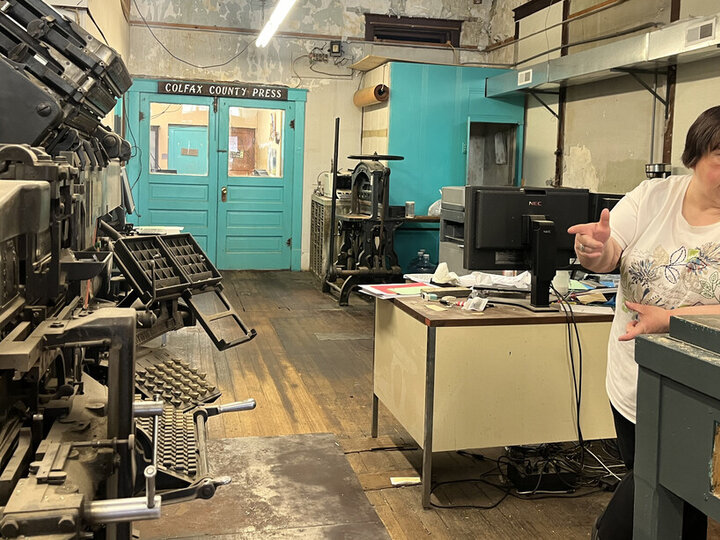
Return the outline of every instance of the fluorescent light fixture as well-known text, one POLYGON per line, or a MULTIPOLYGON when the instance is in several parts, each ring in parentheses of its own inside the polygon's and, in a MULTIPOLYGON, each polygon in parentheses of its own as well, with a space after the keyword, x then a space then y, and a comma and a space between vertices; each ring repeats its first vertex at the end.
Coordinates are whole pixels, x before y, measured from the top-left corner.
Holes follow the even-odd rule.
POLYGON ((256 47, 265 47, 268 43, 296 1, 297 0, 279 0, 274 9, 268 21, 260 33, 255 43, 256 47))

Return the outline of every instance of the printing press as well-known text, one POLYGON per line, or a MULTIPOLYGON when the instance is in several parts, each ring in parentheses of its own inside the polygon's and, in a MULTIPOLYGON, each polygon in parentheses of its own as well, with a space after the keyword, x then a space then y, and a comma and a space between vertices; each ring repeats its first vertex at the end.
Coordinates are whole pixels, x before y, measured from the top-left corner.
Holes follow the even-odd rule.
POLYGON ((220 351, 247 342, 255 336, 233 309, 223 293, 220 274, 189 234, 139 235, 125 219, 132 206, 131 186, 124 175, 124 164, 132 157, 130 144, 101 123, 132 82, 121 57, 40 0, 4 0, 0 4, 0 365, 0 531, 3 537, 84 538, 132 538, 132 521, 159 518, 163 505, 211 496, 231 479, 211 476, 206 447, 206 423, 211 415, 255 408, 253 399, 225 405, 211 405, 221 395, 191 363, 177 359, 137 358, 138 347, 164 334, 200 322, 220 351))
MULTIPOLYGON (((351 292, 359 284, 390 282, 401 280, 403 275, 394 246, 395 231, 405 222, 404 207, 389 205, 389 187, 390 169, 379 161, 403 160, 402 156, 380 155, 349 156, 349 158, 362 160, 354 168, 351 178, 349 213, 338 213, 340 245, 334 264, 329 265, 323 285, 323 293, 333 290, 339 294, 338 304, 346 307, 351 292), (340 284, 336 284, 337 280, 342 280, 340 284)), ((330 261, 334 258, 334 241, 331 241, 330 261)), ((333 196, 333 205, 336 206, 336 198, 333 196)))

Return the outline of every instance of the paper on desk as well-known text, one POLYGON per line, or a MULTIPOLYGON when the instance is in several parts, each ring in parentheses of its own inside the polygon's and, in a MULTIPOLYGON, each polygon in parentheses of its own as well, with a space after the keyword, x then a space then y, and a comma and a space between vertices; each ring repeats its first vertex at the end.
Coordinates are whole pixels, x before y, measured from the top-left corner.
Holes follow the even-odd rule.
POLYGON ((446 262, 440 262, 432 277, 432 281, 435 283, 442 284, 459 285, 457 273, 448 271, 448 267, 446 262))
POLYGON ((603 304, 608 300, 603 293, 599 292, 593 292, 580 295, 576 295, 577 301, 583 304, 587 304, 596 303, 603 304))
MULTIPOLYGON (((383 299, 393 298, 401 295, 404 296, 419 296, 422 289, 426 289, 429 284, 407 283, 397 283, 393 284, 385 284, 363 285, 359 285, 359 290, 364 293, 373 296, 383 299)), ((433 287, 433 285, 428 286, 433 287)))
POLYGON ((411 281, 421 283, 430 284, 434 274, 405 274, 402 278, 411 281))
POLYGON ((394 293, 403 296, 408 296, 419 295, 423 290, 427 288, 427 284, 421 284, 423 285, 418 285, 414 287, 394 288, 389 290, 394 293))
POLYGON ((530 289, 530 285, 531 277, 530 272, 525 271, 516 276, 507 276, 484 273, 485 272, 474 272, 468 275, 462 276, 459 279, 460 285, 466 287, 477 287, 500 288, 525 291, 530 289))
MULTIPOLYGON (((611 315, 614 313, 614 309, 610 306, 606 305, 593 305, 575 304, 571 304, 570 307, 573 313, 607 314, 611 315)), ((559 304, 551 304, 556 307, 561 311, 568 311, 567 305, 563 306, 559 304)))
POLYGON ((569 282, 568 289, 570 290, 577 291, 581 291, 590 289, 592 288, 588 285, 582 283, 578 280, 572 279, 569 282))

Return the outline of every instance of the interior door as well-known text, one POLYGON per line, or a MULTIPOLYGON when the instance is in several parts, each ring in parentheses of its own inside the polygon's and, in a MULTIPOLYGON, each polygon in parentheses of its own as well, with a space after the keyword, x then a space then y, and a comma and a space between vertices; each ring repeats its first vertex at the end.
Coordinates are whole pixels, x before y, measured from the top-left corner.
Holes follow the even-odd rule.
POLYGON ((140 165, 140 175, 137 179, 139 209, 138 224, 144 226, 183 226, 183 232, 191 232, 211 260, 216 261, 217 201, 217 159, 216 116, 213 112, 213 98, 204 97, 149 94, 141 94, 137 157, 140 165))
POLYGON ((220 99, 218 109, 219 145, 217 206, 218 210, 217 233, 217 263, 220 269, 287 269, 291 268, 293 169, 294 127, 295 104, 291 102, 266 102, 254 100, 220 99))

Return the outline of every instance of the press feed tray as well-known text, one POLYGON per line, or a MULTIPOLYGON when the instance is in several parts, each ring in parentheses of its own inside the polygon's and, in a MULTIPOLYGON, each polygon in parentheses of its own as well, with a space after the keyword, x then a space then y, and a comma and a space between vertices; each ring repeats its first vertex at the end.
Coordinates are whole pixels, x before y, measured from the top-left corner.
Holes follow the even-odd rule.
POLYGON ((116 241, 114 248, 117 262, 125 275, 129 277, 141 298, 146 301, 178 296, 192 284, 189 279, 182 271, 158 236, 129 236, 116 241))
POLYGON ((180 234, 168 235, 160 237, 160 240, 172 255, 178 265, 194 286, 201 286, 216 285, 221 281, 222 277, 220 273, 210 262, 191 234, 180 234))
POLYGON ((177 297, 181 297, 192 311, 218 349, 222 351, 253 339, 257 333, 245 325, 222 292, 221 275, 189 233, 162 236, 152 235, 124 237, 115 243, 116 260, 123 273, 129 278, 141 299, 145 302, 177 297))
POLYGON ((247 327, 233 308, 226 297, 218 287, 216 289, 198 294, 194 294, 190 291, 186 291, 183 298, 218 349, 222 351, 251 340, 256 336, 256 331, 247 327))

